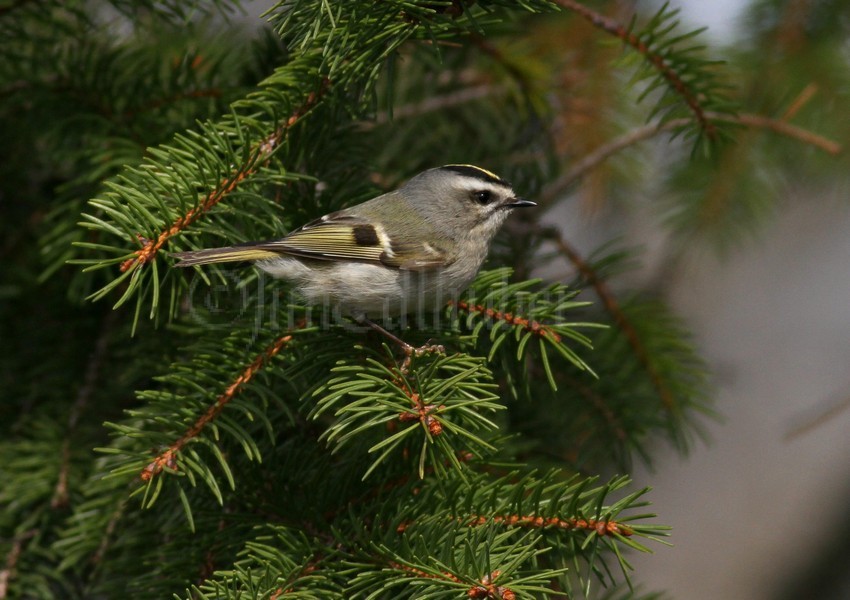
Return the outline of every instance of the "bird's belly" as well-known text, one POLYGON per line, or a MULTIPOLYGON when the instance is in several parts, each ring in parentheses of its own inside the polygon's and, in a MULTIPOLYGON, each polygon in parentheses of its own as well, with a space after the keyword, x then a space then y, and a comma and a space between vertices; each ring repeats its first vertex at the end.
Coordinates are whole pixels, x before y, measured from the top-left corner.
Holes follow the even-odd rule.
POLYGON ((458 262, 440 270, 414 271, 401 270, 371 263, 342 263, 322 261, 311 261, 309 266, 300 260, 289 258, 281 258, 274 261, 258 262, 259 266, 274 276, 290 280, 300 295, 311 305, 340 311, 355 317, 365 316, 373 320, 381 320, 402 315, 418 315, 440 310, 466 288, 477 272, 479 264, 466 265, 458 262))

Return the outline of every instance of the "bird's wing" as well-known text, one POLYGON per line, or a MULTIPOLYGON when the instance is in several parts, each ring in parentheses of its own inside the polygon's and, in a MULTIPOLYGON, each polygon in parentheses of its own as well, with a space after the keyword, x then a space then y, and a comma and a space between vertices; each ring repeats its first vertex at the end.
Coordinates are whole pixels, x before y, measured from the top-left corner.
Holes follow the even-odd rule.
POLYGON ((332 213, 307 224, 282 239, 258 244, 260 249, 309 258, 332 261, 349 260, 380 263, 390 267, 406 270, 425 270, 447 265, 446 255, 430 244, 412 241, 391 240, 382 227, 371 222, 365 218, 341 213, 332 213))

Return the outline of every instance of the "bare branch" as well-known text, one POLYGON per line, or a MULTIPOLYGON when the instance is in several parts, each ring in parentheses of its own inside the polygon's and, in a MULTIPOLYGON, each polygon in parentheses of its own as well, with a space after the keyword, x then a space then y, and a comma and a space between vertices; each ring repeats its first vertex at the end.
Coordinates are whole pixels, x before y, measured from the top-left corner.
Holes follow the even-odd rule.
MULTIPOLYGON (((651 138, 660 133, 677 129, 686 125, 691 121, 687 118, 680 118, 664 122, 648 124, 635 129, 606 143, 579 160, 566 172, 546 186, 541 195, 543 201, 551 201, 573 184, 613 155, 628 147, 651 138)), ((721 113, 707 112, 709 118, 754 128, 768 129, 785 136, 796 139, 820 149, 832 155, 837 155, 843 152, 843 146, 839 143, 779 119, 753 114, 726 115, 721 113)))

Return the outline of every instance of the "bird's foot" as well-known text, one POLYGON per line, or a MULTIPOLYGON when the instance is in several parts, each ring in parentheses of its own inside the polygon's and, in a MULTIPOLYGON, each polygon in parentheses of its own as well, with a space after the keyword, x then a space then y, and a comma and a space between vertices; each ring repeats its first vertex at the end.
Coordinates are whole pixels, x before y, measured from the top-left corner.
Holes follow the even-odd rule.
POLYGON ((444 354, 446 349, 443 345, 427 343, 419 347, 414 347, 410 344, 404 343, 403 350, 405 354, 405 358, 401 365, 400 370, 403 374, 407 374, 411 363, 414 356, 419 357, 424 355, 433 353, 444 354))

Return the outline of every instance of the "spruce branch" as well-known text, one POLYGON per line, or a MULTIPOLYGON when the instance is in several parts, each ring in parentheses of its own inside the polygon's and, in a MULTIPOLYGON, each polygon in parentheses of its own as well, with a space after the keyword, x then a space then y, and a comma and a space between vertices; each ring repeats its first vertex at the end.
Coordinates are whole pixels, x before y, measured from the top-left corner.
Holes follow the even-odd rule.
POLYGON ((34 537, 39 533, 39 529, 30 529, 19 533, 13 538, 11 547, 6 555, 2 570, 0 570, 0 600, 7 598, 9 590, 9 583, 15 577, 17 565, 26 542, 30 539, 34 537))
POLYGON ((107 355, 109 338, 117 320, 117 311, 109 311, 103 319, 102 326, 86 368, 83 382, 78 391, 70 410, 61 452, 61 464, 54 492, 50 504, 53 509, 67 506, 69 500, 68 493, 68 482, 71 465, 71 441, 81 417, 87 406, 93 393, 107 355))
POLYGON ((719 120, 723 120, 758 129, 767 129, 774 132, 816 147, 834 156, 843 152, 843 145, 830 139, 785 121, 794 113, 790 112, 779 119, 756 114, 742 114, 735 116, 714 115, 719 120))
POLYGON ((109 548, 116 530, 121 519, 124 516, 127 505, 126 501, 122 500, 115 509, 110 516, 103 531, 100 543, 95 551, 91 556, 90 563, 97 568, 103 561, 109 548))
MULTIPOLYGON (((501 576, 501 571, 495 570, 483 576, 479 582, 475 583, 466 590, 465 597, 472 599, 493 600, 515 600, 517 596, 510 588, 493 583, 501 576)), ((431 570, 427 571, 415 566, 394 561, 389 561, 388 566, 393 569, 399 570, 417 579, 434 580, 441 580, 465 586, 469 584, 455 574, 447 570, 439 571, 431 570)))
MULTIPOLYGON (((668 11, 666 2, 650 22, 647 31, 639 34, 634 33, 631 27, 627 27, 601 14, 574 0, 552 0, 558 5, 579 15, 596 27, 618 38, 631 47, 651 65, 676 94, 680 96, 691 112, 698 123, 700 131, 713 141, 717 136, 717 128, 705 105, 708 99, 708 91, 707 85, 712 79, 709 73, 703 69, 697 73, 687 72, 689 66, 685 61, 685 55, 689 50, 675 50, 670 47, 677 42, 692 36, 699 31, 669 40, 662 39, 679 23, 675 20, 671 26, 665 24, 676 16, 678 10, 668 11)), ((704 65, 697 63, 700 68, 704 65)))
POLYGON ((591 348, 590 339, 578 329, 600 327, 600 324, 568 321, 566 315, 588 303, 574 301, 577 292, 559 284, 541 285, 540 279, 509 283, 512 269, 497 269, 480 273, 461 299, 449 305, 447 310, 450 317, 457 320, 456 327, 471 330, 472 340, 488 339, 491 347, 487 359, 491 361, 508 347, 515 361, 521 361, 532 347, 538 352, 552 390, 557 390, 557 383, 549 358, 551 350, 581 371, 594 372, 568 341, 586 348, 591 348), (483 335, 486 329, 490 335, 483 335))
POLYGON ((633 531, 627 526, 616 521, 607 519, 581 518, 576 517, 570 518, 546 517, 534 515, 515 515, 496 516, 474 515, 470 517, 468 526, 479 526, 491 522, 497 524, 503 524, 508 527, 540 529, 547 528, 567 531, 574 530, 582 530, 595 533, 600 536, 620 535, 628 537, 633 535, 633 531))
POLYGON ((461 469, 459 442, 484 451, 492 451, 493 447, 482 434, 498 428, 485 414, 505 408, 498 401, 491 373, 479 358, 457 354, 421 357, 413 361, 411 373, 406 374, 398 367, 388 367, 371 356, 365 362, 346 360, 339 361, 332 371, 335 376, 315 391, 316 404, 309 417, 314 420, 331 411, 335 419, 321 437, 335 445, 336 449, 356 441, 368 445, 367 452, 377 456, 364 474, 364 479, 392 455, 405 456, 410 453, 418 457, 417 471, 421 479, 432 468, 440 474, 448 466, 461 469))
POLYGON ((501 321, 530 333, 539 338, 545 338, 549 337, 557 343, 562 341, 561 336, 550 326, 544 325, 537 321, 528 319, 514 314, 510 312, 502 312, 494 308, 485 306, 481 304, 471 304, 465 301, 461 300, 453 303, 460 311, 470 314, 485 316, 494 321, 501 321))
POLYGON ((505 94, 509 91, 503 86, 488 84, 480 84, 459 89, 445 94, 431 96, 420 102, 393 107, 392 113, 384 111, 377 114, 374 119, 360 123, 360 127, 367 131, 379 126, 400 120, 418 117, 428 113, 438 112, 488 97, 497 97, 505 94))
POLYGON ((216 188, 209 192, 199 204, 174 221, 170 227, 158 235, 155 240, 149 240, 137 235, 142 247, 134 252, 136 256, 121 263, 120 270, 124 272, 147 263, 154 259, 159 250, 173 237, 181 233, 236 189, 240 182, 253 175, 270 160, 272 154, 283 140, 290 128, 294 125, 317 104, 329 86, 329 81, 324 79, 318 91, 310 92, 303 103, 269 135, 251 148, 246 159, 227 177, 221 181, 216 188))
POLYGON ((446 583, 445 573, 449 572, 463 580, 477 572, 477 577, 498 570, 503 571, 505 585, 512 586, 517 582, 516 571, 530 568, 522 560, 539 560, 530 571, 524 571, 531 579, 548 572, 550 578, 562 574, 564 565, 572 560, 579 578, 578 560, 585 562, 589 570, 604 578, 597 565, 604 563, 603 548, 616 557, 624 573, 630 568, 621 553, 620 545, 647 553, 648 548, 634 539, 641 537, 658 542, 656 535, 666 535, 666 527, 636 523, 651 515, 625 513, 644 506, 645 488, 628 494, 611 503, 611 495, 629 484, 628 478, 617 476, 604 485, 595 485, 595 478, 572 478, 565 481, 562 475, 554 471, 546 473, 511 474, 494 479, 482 473, 469 475, 469 486, 460 490, 446 485, 434 486, 426 482, 417 493, 416 514, 407 512, 396 529, 404 544, 390 544, 386 537, 383 552, 396 551, 393 559, 438 577, 446 583), (473 544, 484 541, 494 551, 501 542, 525 558, 507 568, 496 558, 485 564, 471 560, 461 560, 456 549, 471 544, 474 556, 482 556, 473 544), (436 536, 441 540, 439 547, 417 548, 421 539, 425 543, 436 536), (428 562, 426 568, 418 558, 420 551, 438 559, 440 563, 428 562), (444 507, 439 511, 420 509, 424 507, 444 507), (552 556, 546 550, 558 549, 552 556))
MULTIPOLYGON (((291 331, 279 337, 252 361, 228 386, 182 436, 154 458, 141 472, 140 476, 143 481, 148 482, 165 469, 175 469, 177 465, 177 456, 186 444, 199 435, 221 412, 240 390, 246 384, 286 346, 294 338, 291 331)), ((304 326, 303 322, 295 326, 296 331, 304 326)))
MULTIPOLYGON (((600 146, 575 162, 569 169, 547 184, 539 196, 544 202, 550 203, 557 199, 575 183, 612 156, 629 147, 656 136, 661 133, 675 130, 691 122, 685 117, 666 121, 655 122, 638 127, 600 146)), ((843 145, 826 137, 787 122, 808 99, 805 92, 779 119, 757 114, 748 114, 728 115, 721 113, 710 112, 706 113, 712 120, 758 129, 766 129, 778 134, 803 142, 835 156, 843 153, 843 145)))
POLYGON ((665 408, 670 411, 678 411, 676 400, 653 363, 649 354, 636 330, 620 307, 619 303, 613 293, 608 286, 574 248, 570 245, 556 229, 551 228, 545 229, 541 228, 540 235, 553 241, 559 250, 577 269, 584 280, 591 285, 602 302, 603 306, 627 340, 639 362, 643 365, 653 384, 665 408))

